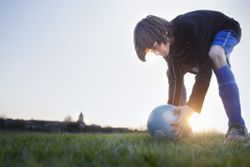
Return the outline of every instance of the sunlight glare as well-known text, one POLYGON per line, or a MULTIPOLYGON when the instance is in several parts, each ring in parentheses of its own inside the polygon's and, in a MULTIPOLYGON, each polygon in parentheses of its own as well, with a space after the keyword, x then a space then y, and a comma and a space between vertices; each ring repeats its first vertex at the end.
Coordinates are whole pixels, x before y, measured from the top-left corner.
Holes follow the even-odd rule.
POLYGON ((207 129, 205 123, 204 125, 204 121, 202 121, 201 115, 196 113, 194 113, 190 119, 189 121, 190 125, 194 132, 201 131, 203 131, 207 129))

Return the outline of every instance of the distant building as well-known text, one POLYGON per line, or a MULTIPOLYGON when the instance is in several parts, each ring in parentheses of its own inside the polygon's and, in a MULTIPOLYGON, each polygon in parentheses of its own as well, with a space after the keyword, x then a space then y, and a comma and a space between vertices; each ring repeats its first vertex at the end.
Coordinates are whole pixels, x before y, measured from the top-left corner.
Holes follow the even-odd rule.
POLYGON ((77 122, 81 128, 85 126, 84 118, 82 112, 81 112, 78 118, 77 122))

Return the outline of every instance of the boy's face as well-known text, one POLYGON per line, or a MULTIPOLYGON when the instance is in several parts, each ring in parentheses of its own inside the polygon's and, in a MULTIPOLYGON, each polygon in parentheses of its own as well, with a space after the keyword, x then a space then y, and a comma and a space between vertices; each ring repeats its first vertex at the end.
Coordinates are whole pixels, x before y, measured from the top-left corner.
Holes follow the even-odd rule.
POLYGON ((165 43, 167 44, 162 43, 158 44, 160 43, 155 42, 151 50, 154 54, 164 57, 168 57, 170 49, 170 42, 165 43))

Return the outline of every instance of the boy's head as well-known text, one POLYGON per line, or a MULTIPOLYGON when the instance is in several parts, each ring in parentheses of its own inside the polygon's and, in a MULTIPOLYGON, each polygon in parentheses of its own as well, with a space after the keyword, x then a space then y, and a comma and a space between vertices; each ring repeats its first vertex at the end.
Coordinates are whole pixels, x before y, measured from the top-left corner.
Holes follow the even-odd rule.
POLYGON ((156 16, 150 15, 138 22, 134 30, 134 44, 137 55, 138 56, 140 60, 145 61, 145 57, 147 53, 150 49, 152 49, 155 44, 155 42, 158 44, 164 43, 165 45, 168 41, 172 41, 173 37, 173 29, 171 23, 162 18, 156 16))

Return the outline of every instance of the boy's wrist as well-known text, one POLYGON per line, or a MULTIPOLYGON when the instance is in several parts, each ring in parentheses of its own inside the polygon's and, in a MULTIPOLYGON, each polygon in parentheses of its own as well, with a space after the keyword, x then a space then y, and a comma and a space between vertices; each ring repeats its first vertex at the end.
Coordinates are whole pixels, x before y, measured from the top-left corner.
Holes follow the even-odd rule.
POLYGON ((195 111, 192 107, 186 104, 185 106, 187 107, 187 110, 190 115, 192 115, 195 111))

